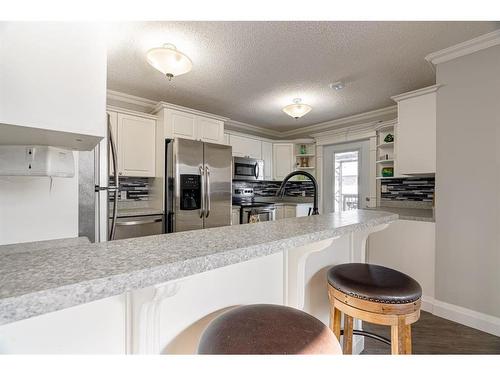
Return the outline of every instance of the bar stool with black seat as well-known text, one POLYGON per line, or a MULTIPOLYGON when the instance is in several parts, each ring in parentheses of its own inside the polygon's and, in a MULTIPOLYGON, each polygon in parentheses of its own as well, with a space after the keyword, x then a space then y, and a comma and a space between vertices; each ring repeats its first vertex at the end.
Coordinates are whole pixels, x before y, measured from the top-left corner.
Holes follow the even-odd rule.
POLYGON ((353 333, 374 338, 390 344, 392 354, 411 354, 411 324, 419 320, 422 290, 418 282, 404 273, 383 266, 360 263, 348 263, 331 267, 327 273, 328 283, 328 292, 330 304, 331 328, 338 340, 343 334, 343 354, 352 354, 353 333), (363 331, 353 330, 353 318, 367 322, 391 327, 391 341, 377 335, 363 331), (341 331, 341 322, 342 314, 344 314, 344 327, 341 331))
POLYGON ((198 348, 198 354, 342 354, 340 344, 331 330, 316 318, 302 311, 286 306, 267 304, 256 304, 237 307, 222 314, 213 320, 207 327, 201 336, 198 348))

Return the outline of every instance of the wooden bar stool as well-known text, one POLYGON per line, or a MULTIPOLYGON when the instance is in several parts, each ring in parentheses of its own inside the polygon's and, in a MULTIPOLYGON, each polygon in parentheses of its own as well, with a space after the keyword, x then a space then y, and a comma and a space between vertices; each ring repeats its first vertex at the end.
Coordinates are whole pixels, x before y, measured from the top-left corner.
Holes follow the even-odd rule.
MULTIPOLYGON (((422 291, 419 283, 412 278, 398 271, 382 266, 360 263, 347 263, 330 268, 327 275, 328 281, 328 292, 330 303, 331 328, 338 340, 341 335, 341 317, 344 313, 343 346, 343 354, 352 354, 353 318, 376 324, 391 326, 391 354, 411 354, 411 325, 419 319, 422 291)), ((387 342, 389 341, 376 335, 360 331, 353 332, 387 342)))
POLYGON ((302 311, 282 305, 260 304, 237 307, 222 314, 213 320, 207 327, 201 337, 198 348, 198 354, 343 354, 340 345, 332 331, 316 318, 302 311))

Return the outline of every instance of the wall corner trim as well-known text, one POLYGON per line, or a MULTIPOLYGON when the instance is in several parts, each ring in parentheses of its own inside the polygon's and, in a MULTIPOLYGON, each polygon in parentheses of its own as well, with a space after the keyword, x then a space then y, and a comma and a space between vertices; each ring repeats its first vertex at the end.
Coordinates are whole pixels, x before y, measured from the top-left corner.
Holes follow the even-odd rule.
POLYGON ((435 65, 449 61, 462 56, 468 55, 487 48, 500 44, 500 29, 494 31, 469 40, 430 54, 425 57, 425 60, 435 65))

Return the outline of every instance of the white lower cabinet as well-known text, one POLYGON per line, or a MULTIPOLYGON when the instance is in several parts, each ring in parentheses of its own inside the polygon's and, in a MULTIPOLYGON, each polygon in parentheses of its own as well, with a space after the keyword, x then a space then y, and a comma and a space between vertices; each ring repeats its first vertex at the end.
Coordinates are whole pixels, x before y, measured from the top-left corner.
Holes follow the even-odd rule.
POLYGON ((425 298, 431 299, 434 298, 435 242, 435 222, 430 222, 403 220, 399 220, 390 224, 387 229, 370 235, 367 242, 367 262, 382 265, 399 271, 407 274, 419 282, 423 290, 423 296, 424 302, 423 307, 425 310, 425 298))
POLYGON ((275 180, 283 180, 288 174, 294 170, 294 145, 286 143, 274 143, 273 146, 273 172, 275 180))
POLYGON ((300 217, 309 216, 309 210, 312 209, 313 205, 309 203, 301 203, 297 204, 276 204, 276 220, 288 218, 300 217))
POLYGON ((238 208, 232 208, 232 212, 231 225, 236 225, 240 224, 240 209, 238 208))

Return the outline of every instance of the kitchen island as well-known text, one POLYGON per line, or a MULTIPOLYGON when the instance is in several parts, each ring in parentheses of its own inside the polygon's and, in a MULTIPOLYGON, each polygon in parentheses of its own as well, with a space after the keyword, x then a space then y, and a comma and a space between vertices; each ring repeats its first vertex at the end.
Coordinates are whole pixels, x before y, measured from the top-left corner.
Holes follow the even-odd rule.
POLYGON ((355 210, 348 212, 160 235, 95 244, 88 244, 39 250, 29 248, 2 256, 0 266, 0 353, 194 353, 200 333, 209 321, 222 312, 237 305, 253 303, 273 303, 284 304, 305 310, 328 324, 328 306, 325 272, 330 265, 348 262, 364 262, 366 240, 369 234, 383 229, 399 218, 395 213, 355 210))

